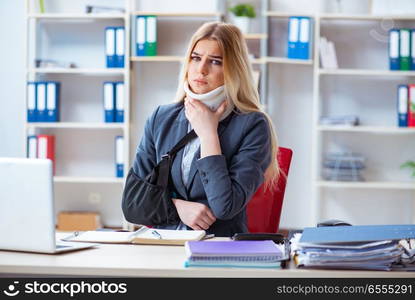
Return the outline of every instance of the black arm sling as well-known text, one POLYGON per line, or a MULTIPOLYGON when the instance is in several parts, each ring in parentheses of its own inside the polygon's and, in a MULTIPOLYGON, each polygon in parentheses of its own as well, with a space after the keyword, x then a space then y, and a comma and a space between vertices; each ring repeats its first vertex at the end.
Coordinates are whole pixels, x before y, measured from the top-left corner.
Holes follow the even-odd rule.
POLYGON ((147 225, 165 225, 178 224, 180 220, 176 209, 172 201, 169 186, 171 179, 170 170, 175 157, 178 151, 186 145, 186 144, 197 136, 194 130, 190 130, 170 151, 163 155, 161 160, 144 179, 137 176, 131 167, 127 176, 122 198, 122 209, 126 220, 132 223, 147 225))

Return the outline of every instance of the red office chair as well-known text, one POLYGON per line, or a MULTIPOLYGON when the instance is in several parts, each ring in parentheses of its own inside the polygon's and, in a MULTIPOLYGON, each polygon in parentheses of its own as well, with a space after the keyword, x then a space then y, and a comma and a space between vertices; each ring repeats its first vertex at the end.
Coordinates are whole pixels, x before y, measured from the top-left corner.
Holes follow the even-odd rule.
POLYGON ((247 205, 247 213, 248 231, 252 233, 258 232, 269 233, 276 233, 278 230, 284 195, 288 174, 292 156, 292 150, 287 148, 280 147, 277 156, 281 173, 278 180, 276 190, 271 190, 269 189, 265 191, 263 185, 259 187, 259 188, 247 205))

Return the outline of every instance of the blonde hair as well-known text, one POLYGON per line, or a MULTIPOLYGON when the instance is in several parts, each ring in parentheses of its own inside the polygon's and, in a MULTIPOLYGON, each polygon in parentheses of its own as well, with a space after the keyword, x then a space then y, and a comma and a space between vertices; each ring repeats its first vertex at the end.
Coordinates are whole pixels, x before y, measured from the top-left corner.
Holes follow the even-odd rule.
POLYGON ((214 40, 218 43, 223 55, 224 81, 225 87, 226 99, 234 104, 237 109, 242 113, 257 112, 262 112, 267 119, 271 135, 271 149, 272 157, 271 162, 264 175, 266 188, 275 188, 280 171, 276 157, 278 146, 276 134, 270 117, 264 112, 260 103, 258 91, 254 83, 252 68, 248 58, 248 52, 246 43, 240 30, 235 26, 231 24, 220 22, 209 22, 202 25, 193 35, 188 46, 184 61, 179 78, 179 82, 175 100, 177 102, 184 101, 185 93, 183 87, 184 82, 187 80, 187 74, 190 58, 195 45, 201 40, 214 40))

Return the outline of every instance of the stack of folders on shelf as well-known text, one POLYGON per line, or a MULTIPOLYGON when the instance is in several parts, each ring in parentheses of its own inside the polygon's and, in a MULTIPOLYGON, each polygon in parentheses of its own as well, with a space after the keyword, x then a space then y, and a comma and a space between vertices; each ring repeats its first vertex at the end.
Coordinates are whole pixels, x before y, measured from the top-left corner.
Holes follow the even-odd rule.
POLYGON ((103 87, 103 92, 104 114, 104 119, 106 123, 110 123, 115 122, 120 123, 124 122, 124 82, 104 82, 103 87))
POLYGON ((116 136, 115 139, 115 173, 116 177, 121 178, 124 176, 124 137, 122 136, 116 136))
POLYGON ((116 7, 112 7, 97 5, 86 5, 85 10, 86 13, 88 14, 92 13, 93 14, 100 14, 98 13, 107 14, 121 14, 125 13, 125 9, 123 8, 116 7))
POLYGON ((136 16, 135 24, 136 40, 136 56, 157 56, 157 20, 156 16, 136 16))
POLYGON ((389 60, 390 70, 399 70, 404 71, 411 70, 415 70, 415 29, 409 29, 405 28, 397 29, 396 28, 389 31, 389 60))
POLYGON ((328 41, 326 37, 321 37, 320 39, 319 50, 321 61, 321 67, 325 69, 337 69, 338 67, 337 57, 335 47, 333 42, 332 41, 328 41))
POLYGON ((365 158, 361 155, 355 153, 345 152, 335 152, 326 154, 323 163, 324 170, 322 175, 325 180, 334 181, 365 181, 360 171, 365 168, 365 158))
POLYGON ((270 240, 265 240, 261 241, 191 241, 185 243, 185 248, 187 259, 185 262, 185 267, 219 267, 254 268, 281 268, 282 261, 289 259, 289 253, 283 244, 277 244, 270 240))
POLYGON ((342 116, 322 116, 320 119, 320 124, 323 125, 328 125, 347 126, 355 126, 359 125, 359 117, 355 115, 344 115, 342 116))
POLYGON ((124 68, 125 50, 125 28, 120 26, 116 27, 105 27, 105 42, 106 64, 107 68, 124 68))
POLYGON ((398 127, 415 127, 415 84, 410 84, 408 85, 399 85, 398 88, 397 106, 398 114, 398 127))
POLYGON ((312 28, 311 21, 310 17, 293 16, 288 19, 288 30, 287 53, 287 57, 293 59, 303 59, 305 60, 310 59, 312 46, 311 45, 312 28))
POLYGON ((55 172, 55 137, 52 135, 46 135, 40 134, 42 135, 31 135, 27 137, 27 154, 28 158, 35 159, 35 158, 44 159, 48 159, 52 160, 53 165, 53 169, 55 172))
POLYGON ((59 122, 59 107, 60 83, 53 81, 37 81, 33 82, 27 82, 27 122, 59 122))
POLYGON ((407 252, 400 242, 404 239, 411 239, 415 238, 415 225, 364 225, 362 226, 333 226, 325 227, 305 228, 302 234, 296 234, 291 241, 291 248, 293 251, 295 264, 299 267, 329 269, 353 269, 376 270, 388 271, 398 269, 404 269, 403 261, 408 266, 413 258, 409 256, 412 254, 407 252))

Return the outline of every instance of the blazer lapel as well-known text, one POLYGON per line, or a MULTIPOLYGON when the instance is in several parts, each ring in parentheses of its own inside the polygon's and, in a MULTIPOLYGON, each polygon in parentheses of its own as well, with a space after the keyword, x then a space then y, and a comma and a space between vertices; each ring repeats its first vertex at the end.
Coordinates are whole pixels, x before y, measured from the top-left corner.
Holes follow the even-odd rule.
MULTIPOLYGON (((196 162, 200 157, 200 145, 198 149, 196 152, 194 157, 192 161, 191 168, 190 170, 188 183, 186 187, 187 191, 189 191, 191 186, 193 183, 196 173, 197 173, 196 162)), ((232 118, 233 112, 232 113, 218 124, 218 134, 219 138, 221 136, 232 118)))
MULTIPOLYGON (((172 180, 175 187, 178 193, 182 196, 187 198, 187 194, 182 178, 181 166, 184 148, 183 148, 177 153, 173 162, 171 170, 172 180)), ((173 143, 171 147, 177 144, 180 140, 182 138, 187 134, 188 126, 188 122, 184 112, 184 107, 180 112, 178 116, 171 129, 173 143)))

